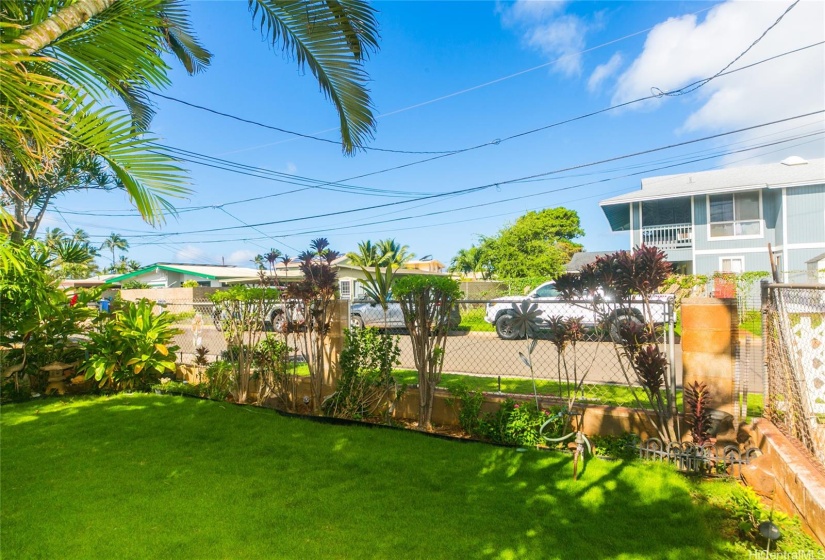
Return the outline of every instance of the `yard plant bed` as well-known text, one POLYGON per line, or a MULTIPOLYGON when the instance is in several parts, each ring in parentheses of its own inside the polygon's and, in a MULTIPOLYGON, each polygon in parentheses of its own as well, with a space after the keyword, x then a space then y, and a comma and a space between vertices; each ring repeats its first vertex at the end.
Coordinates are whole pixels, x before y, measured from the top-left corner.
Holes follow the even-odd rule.
POLYGON ((270 410, 166 395, 122 394, 117 396, 43 400, 3 406, 0 421, 2 430, 0 551, 4 558, 543 558, 733 558, 745 550, 733 542, 736 524, 722 507, 729 483, 694 483, 663 464, 589 459, 578 483, 571 480, 571 457, 562 454, 461 443, 425 437, 413 432, 324 424, 282 416, 270 410))

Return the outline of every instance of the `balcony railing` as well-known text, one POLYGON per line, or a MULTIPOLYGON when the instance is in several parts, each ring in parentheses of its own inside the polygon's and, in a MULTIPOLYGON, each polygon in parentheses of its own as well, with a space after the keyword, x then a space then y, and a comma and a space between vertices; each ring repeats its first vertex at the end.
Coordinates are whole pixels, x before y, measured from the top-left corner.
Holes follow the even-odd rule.
POLYGON ((655 226, 642 226, 641 237, 644 244, 658 247, 665 250, 670 249, 690 248, 693 243, 693 225, 689 224, 678 224, 655 226))

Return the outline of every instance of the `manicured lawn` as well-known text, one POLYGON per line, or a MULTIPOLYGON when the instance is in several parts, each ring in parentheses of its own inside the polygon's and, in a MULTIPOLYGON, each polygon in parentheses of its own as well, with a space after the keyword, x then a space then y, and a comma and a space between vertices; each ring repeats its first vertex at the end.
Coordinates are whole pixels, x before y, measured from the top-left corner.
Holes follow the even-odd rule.
POLYGON ((719 505, 697 496, 697 486, 664 464, 589 460, 579 482, 571 480, 571 460, 568 455, 441 440, 411 432, 360 426, 336 426, 280 416, 273 411, 181 397, 136 394, 102 398, 56 399, 4 406, 0 417, 2 490, 0 542, 3 558, 283 558, 287 559, 368 558, 565 558, 682 559, 736 557, 743 549, 726 541, 730 524, 719 505))

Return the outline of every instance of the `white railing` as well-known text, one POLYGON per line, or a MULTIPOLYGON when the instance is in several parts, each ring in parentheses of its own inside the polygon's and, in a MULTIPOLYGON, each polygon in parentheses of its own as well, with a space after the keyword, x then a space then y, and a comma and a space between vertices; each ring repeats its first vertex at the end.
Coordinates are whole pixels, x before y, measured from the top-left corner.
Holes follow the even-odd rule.
POLYGON ((677 224, 658 226, 643 226, 641 231, 643 243, 665 249, 691 248, 693 241, 693 225, 689 224, 677 224))

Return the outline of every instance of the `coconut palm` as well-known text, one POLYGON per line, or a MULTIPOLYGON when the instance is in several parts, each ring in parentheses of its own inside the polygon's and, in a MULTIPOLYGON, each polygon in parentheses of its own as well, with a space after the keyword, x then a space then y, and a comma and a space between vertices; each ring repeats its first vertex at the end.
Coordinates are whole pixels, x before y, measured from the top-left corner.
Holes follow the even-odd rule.
POLYGON ((45 245, 51 249, 55 248, 63 242, 69 240, 69 236, 60 228, 56 227, 55 228, 47 229, 45 234, 44 241, 45 245))
MULTIPOLYGON (((4 0, 0 20, 0 165, 8 169, 14 161, 28 174, 37 173, 39 164, 67 146, 97 154, 125 189, 144 218, 153 224, 162 219, 164 211, 173 209, 166 197, 180 196, 187 192, 185 174, 171 155, 153 143, 146 131, 152 113, 146 92, 170 85, 169 69, 163 55, 170 52, 193 74, 208 66, 211 54, 196 41, 183 0, 20 0, 4 0), (113 95, 121 98, 129 113, 106 105, 113 95)), ((301 68, 307 66, 339 113, 343 151, 350 154, 371 137, 375 122, 366 85, 368 78, 362 66, 369 53, 377 48, 377 26, 374 9, 364 0, 250 0, 248 7, 265 40, 294 58, 301 68)), ((11 197, 20 202, 24 195, 4 183, 11 197)))
POLYGON ((388 306, 391 296, 391 292, 397 269, 414 256, 408 251, 409 247, 405 245, 400 245, 393 239, 386 239, 373 244, 369 240, 358 243, 358 252, 351 252, 347 254, 348 259, 362 270, 366 279, 359 279, 359 283, 363 286, 365 293, 383 309, 386 326, 388 306))
POLYGON ((270 251, 263 256, 269 263, 270 269, 270 273, 274 274, 275 263, 280 259, 282 255, 281 251, 274 249, 270 249, 270 251))
POLYGON ((115 268, 115 250, 118 249, 122 251, 127 251, 129 247, 128 241, 117 233, 112 232, 104 241, 100 248, 112 251, 112 267, 115 268))

